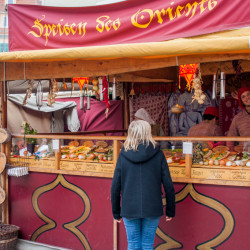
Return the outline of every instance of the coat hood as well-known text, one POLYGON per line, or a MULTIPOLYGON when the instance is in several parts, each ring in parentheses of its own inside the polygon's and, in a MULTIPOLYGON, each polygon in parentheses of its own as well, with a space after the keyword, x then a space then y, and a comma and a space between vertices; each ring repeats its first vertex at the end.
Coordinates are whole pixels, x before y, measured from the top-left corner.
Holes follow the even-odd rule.
POLYGON ((151 142, 147 148, 145 144, 139 144, 137 151, 130 150, 126 151, 125 151, 124 147, 122 148, 121 153, 125 158, 132 162, 136 163, 148 161, 150 159, 160 151, 159 145, 154 148, 152 143, 151 142))

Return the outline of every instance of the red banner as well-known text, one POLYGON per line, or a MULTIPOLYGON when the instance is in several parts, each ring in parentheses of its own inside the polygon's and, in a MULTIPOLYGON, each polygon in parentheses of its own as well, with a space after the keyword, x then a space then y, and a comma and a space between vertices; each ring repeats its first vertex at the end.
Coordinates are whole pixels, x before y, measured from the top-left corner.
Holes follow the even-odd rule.
POLYGON ((240 28, 250 26, 250 6, 248 1, 234 0, 181 0, 175 1, 157 0, 153 1, 147 0, 128 0, 123 2, 102 6, 65 8, 28 5, 8 5, 9 29, 9 51, 62 48, 92 46, 131 43, 152 42, 156 42, 178 38, 188 37, 226 30, 240 28))

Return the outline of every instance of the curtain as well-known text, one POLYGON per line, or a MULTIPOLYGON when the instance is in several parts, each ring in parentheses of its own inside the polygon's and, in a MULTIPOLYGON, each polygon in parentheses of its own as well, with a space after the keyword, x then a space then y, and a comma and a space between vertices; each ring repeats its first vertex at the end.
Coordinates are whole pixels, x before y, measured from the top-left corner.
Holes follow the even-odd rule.
POLYGON ((228 96, 224 99, 221 99, 220 102, 219 111, 220 109, 219 118, 220 126, 224 135, 226 135, 227 134, 232 121, 235 115, 237 115, 241 109, 239 105, 238 100, 233 98, 232 96, 228 96))
POLYGON ((165 94, 159 93, 155 94, 153 93, 147 93, 145 94, 141 94, 138 96, 129 97, 130 117, 130 121, 134 121, 134 115, 138 109, 143 108, 149 113, 151 117, 155 122, 157 124, 161 126, 163 130, 165 135, 168 135, 168 126, 167 105, 167 95, 165 94))
MULTIPOLYGON (((105 113, 106 107, 106 103, 91 98, 91 109, 85 112, 80 109, 80 97, 74 97, 72 98, 66 98, 56 99, 59 101, 74 101, 77 105, 77 112, 80 123, 80 127, 81 127, 80 131, 90 131, 113 130, 123 130, 123 108, 122 101, 118 100, 114 101, 110 101, 110 107, 107 119, 105 113)), ((122 133, 109 133, 106 135, 122 135, 122 133)), ((83 102, 86 103, 86 100, 83 102)))

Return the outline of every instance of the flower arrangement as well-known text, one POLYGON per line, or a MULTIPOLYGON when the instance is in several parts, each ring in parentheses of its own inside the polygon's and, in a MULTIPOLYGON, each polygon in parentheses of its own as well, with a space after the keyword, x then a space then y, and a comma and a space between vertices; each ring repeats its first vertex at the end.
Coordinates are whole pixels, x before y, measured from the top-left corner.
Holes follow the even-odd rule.
MULTIPOLYGON (((33 129, 29 123, 25 121, 23 121, 21 125, 21 128, 23 128, 22 131, 24 134, 25 135, 35 135, 37 134, 37 130, 33 129)), ((36 140, 37 142, 36 138, 27 138, 26 140, 28 144, 36 144, 36 140)))

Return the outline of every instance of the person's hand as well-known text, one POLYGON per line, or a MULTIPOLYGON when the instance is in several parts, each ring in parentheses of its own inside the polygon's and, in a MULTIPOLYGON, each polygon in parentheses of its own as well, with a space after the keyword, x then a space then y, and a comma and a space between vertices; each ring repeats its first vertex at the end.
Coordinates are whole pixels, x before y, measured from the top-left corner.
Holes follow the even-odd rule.
POLYGON ((117 220, 115 219, 116 222, 119 223, 123 220, 121 219, 117 220))
POLYGON ((167 222, 172 220, 172 217, 170 217, 166 216, 166 220, 167 222))

